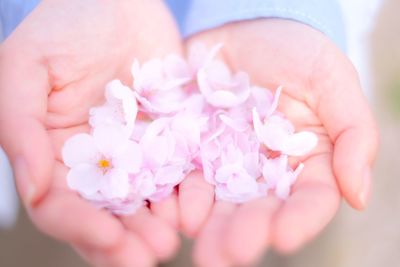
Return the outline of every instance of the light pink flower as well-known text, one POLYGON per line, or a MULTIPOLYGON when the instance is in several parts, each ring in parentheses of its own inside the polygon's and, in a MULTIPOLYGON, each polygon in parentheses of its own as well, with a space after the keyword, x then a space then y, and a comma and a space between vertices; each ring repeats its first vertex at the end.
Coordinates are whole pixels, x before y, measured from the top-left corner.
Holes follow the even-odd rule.
POLYGON ((294 128, 290 121, 286 119, 282 116, 277 114, 272 115, 266 118, 265 123, 263 124, 255 107, 253 110, 253 123, 255 132, 260 141, 261 142, 270 149, 274 151, 278 151, 284 154, 292 156, 299 156, 304 155, 310 151, 316 146, 318 141, 317 137, 314 133, 306 131, 295 133, 294 128))
POLYGON ((219 129, 213 134, 210 135, 201 146, 201 156, 203 172, 206 180, 215 186, 216 194, 216 198, 237 203, 241 203, 262 195, 257 179, 261 176, 259 156, 259 144, 255 137, 250 132, 242 133, 237 132, 225 126, 219 129))
POLYGON ((130 135, 133 129, 135 123, 138 110, 136 99, 133 92, 129 87, 125 86, 119 80, 115 80, 107 84, 105 92, 106 102, 102 106, 96 107, 90 109, 90 113, 89 124, 94 128, 98 127, 117 126, 123 126, 127 134, 130 135))
POLYGON ((275 190, 275 194, 282 199, 286 199, 290 193, 291 187, 295 182, 298 176, 302 170, 304 166, 303 164, 299 164, 299 166, 293 171, 288 164, 288 155, 282 155, 274 159, 267 159, 264 161, 262 173, 268 187, 269 188, 275 190))
POLYGON ((182 107, 182 103, 187 97, 187 93, 183 90, 183 85, 191 81, 192 75, 189 67, 182 57, 175 55, 170 55, 163 59, 153 59, 146 62, 141 66, 137 60, 134 61, 132 68, 132 74, 134 79, 133 88, 134 88, 136 97, 142 106, 144 111, 155 114, 167 114, 179 111, 182 107))
POLYGON ((191 161, 198 152, 200 141, 200 134, 201 120, 190 113, 178 113, 172 117, 157 119, 147 125, 142 136, 139 137, 139 142, 143 155, 143 161, 140 173, 130 178, 136 185, 143 196, 153 201, 158 201, 166 197, 172 192, 174 187, 180 183, 193 168, 191 161))
POLYGON ((216 107, 223 108, 231 108, 239 105, 245 102, 248 98, 250 94, 250 84, 248 75, 244 72, 237 72, 234 76, 224 62, 217 60, 211 60, 205 63, 206 64, 197 71, 197 80, 199 89, 208 103, 216 107))
POLYGON ((129 196, 131 189, 128 175, 131 173, 137 173, 142 162, 142 156, 140 148, 138 144, 127 139, 125 134, 121 128, 113 127, 98 127, 93 131, 93 135, 85 134, 78 134, 68 139, 64 145, 62 152, 64 163, 71 168, 67 176, 67 181, 70 188, 79 192, 83 197, 98 202, 107 201, 123 201, 129 196))

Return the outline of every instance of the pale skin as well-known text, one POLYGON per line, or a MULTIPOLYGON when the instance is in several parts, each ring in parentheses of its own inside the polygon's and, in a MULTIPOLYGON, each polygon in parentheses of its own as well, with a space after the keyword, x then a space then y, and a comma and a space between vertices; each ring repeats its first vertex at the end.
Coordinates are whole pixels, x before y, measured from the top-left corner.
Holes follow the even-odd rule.
POLYGON ((130 84, 129 71, 134 56, 142 60, 171 53, 182 53, 182 43, 172 18, 160 1, 112 1, 44 0, 35 10, 0 47, 0 140, 12 162, 20 195, 32 220, 41 230, 58 239, 68 242, 94 266, 152 266, 158 261, 170 258, 177 251, 179 240, 175 230, 178 225, 189 236, 196 236, 194 259, 199 266, 218 266, 248 265, 257 260, 265 249, 271 246, 283 252, 290 252, 297 249, 321 231, 334 215, 342 195, 354 208, 361 209, 365 207, 370 189, 370 168, 376 153, 378 133, 368 106, 361 92, 356 72, 343 54, 321 33, 300 23, 281 20, 262 20, 234 23, 199 34, 186 41, 185 46, 198 41, 210 46, 223 42, 222 56, 233 69, 240 69, 249 73, 253 83, 273 89, 280 85, 285 86, 279 108, 295 123, 297 129, 307 129, 318 133, 320 141, 317 148, 302 159, 306 166, 289 199, 285 203, 271 197, 250 202, 239 206, 221 202, 214 202, 212 186, 205 183, 199 173, 192 173, 179 188, 179 196, 174 195, 162 202, 143 209, 133 216, 117 218, 104 211, 99 211, 67 189, 65 181, 66 169, 60 161, 60 150, 64 141, 76 132, 87 131, 88 108, 101 102, 105 83, 116 77, 130 84))

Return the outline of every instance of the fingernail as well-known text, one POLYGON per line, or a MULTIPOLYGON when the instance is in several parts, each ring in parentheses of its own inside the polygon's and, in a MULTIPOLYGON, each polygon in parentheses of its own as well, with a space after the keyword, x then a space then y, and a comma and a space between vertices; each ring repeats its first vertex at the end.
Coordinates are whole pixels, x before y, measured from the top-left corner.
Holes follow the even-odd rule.
POLYGON ((13 163, 13 166, 14 176, 20 196, 22 200, 25 204, 28 207, 32 206, 35 197, 36 191, 32 178, 29 171, 28 166, 25 159, 21 156, 17 156, 13 163))
POLYGON ((359 193, 359 198, 361 205, 362 203, 363 208, 365 208, 367 204, 370 197, 371 190, 372 174, 370 168, 368 168, 364 171, 364 175, 361 187, 359 193))

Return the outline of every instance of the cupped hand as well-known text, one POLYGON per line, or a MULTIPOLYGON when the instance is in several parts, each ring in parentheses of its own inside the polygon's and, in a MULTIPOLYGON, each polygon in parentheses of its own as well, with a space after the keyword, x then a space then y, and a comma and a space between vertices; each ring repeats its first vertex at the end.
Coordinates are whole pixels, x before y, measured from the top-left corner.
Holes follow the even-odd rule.
POLYGON ((72 244, 88 261, 97 266, 152 266, 156 261, 168 259, 177 249, 179 241, 174 228, 177 222, 177 203, 176 196, 139 211, 136 215, 117 218, 106 212, 98 210, 67 188, 65 176, 68 170, 62 163, 60 151, 65 139, 76 133, 88 130, 87 122, 89 108, 102 102, 105 84, 116 77, 127 84, 131 83, 130 68, 134 58, 144 60, 174 52, 178 54, 182 52, 181 41, 173 20, 161 1, 112 1, 44 0, 0 47, 0 140, 12 163, 19 192, 34 223, 43 231, 54 237, 72 244))
POLYGON ((179 203, 181 211, 181 222, 184 230, 188 235, 197 236, 194 252, 195 262, 200 266, 211 266, 220 267, 252 264, 259 259, 265 249, 270 246, 282 252, 291 252, 299 248, 319 233, 330 221, 337 211, 342 196, 353 208, 362 209, 366 206, 371 187, 371 168, 376 154, 378 139, 378 132, 369 107, 360 87, 358 76, 352 65, 343 53, 323 34, 306 25, 293 21, 274 19, 262 19, 229 24, 216 29, 198 34, 185 42, 187 47, 199 42, 204 43, 209 47, 219 43, 224 44, 220 54, 233 70, 242 70, 248 72, 253 84, 274 89, 282 84, 283 90, 278 109, 284 113, 295 125, 296 131, 307 130, 317 133, 319 140, 317 147, 304 157, 290 160, 294 166, 303 161, 305 165, 287 200, 281 201, 272 196, 252 201, 239 206, 225 202, 214 202, 213 188, 204 181, 199 173, 191 175, 179 188, 179 203))

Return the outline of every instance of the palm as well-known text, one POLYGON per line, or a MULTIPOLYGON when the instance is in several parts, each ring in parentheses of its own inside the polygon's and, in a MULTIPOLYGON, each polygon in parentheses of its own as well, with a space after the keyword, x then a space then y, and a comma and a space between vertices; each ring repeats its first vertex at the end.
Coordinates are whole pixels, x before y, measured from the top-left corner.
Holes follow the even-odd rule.
MULTIPOLYGON (((283 202, 271 197, 250 202, 237 207, 232 204, 219 202, 215 204, 203 230, 201 230, 196 246, 195 257, 200 266, 228 266, 236 264, 248 264, 256 259, 265 247, 270 244, 280 251, 287 252, 295 250, 322 230, 334 215, 338 208, 341 193, 337 184, 346 195, 360 189, 356 178, 354 184, 344 185, 334 177, 346 178, 358 171, 354 166, 349 171, 344 162, 337 158, 348 152, 354 156, 362 152, 374 150, 374 137, 368 148, 362 148, 360 152, 353 153, 351 149, 360 149, 360 146, 333 147, 338 143, 350 137, 339 137, 346 129, 349 119, 345 117, 350 109, 349 103, 355 112, 367 110, 365 117, 359 114, 354 116, 373 125, 357 84, 357 78, 347 60, 328 40, 324 35, 302 24, 279 20, 265 20, 228 25, 199 35, 188 40, 188 46, 195 42, 202 42, 211 46, 217 43, 223 43, 222 55, 232 68, 248 72, 254 84, 273 89, 281 85, 285 88, 278 107, 294 124, 297 130, 309 130, 318 134, 319 140, 317 147, 303 158, 291 160, 295 166, 299 160, 304 163, 305 167, 297 181, 288 200, 283 202)), ((352 205, 359 208, 366 204, 356 197, 346 196, 352 205)), ((358 167, 363 162, 354 162, 358 167)), ((205 194, 211 195, 208 187, 205 194)), ((351 163, 361 158, 351 159, 351 163)))
MULTIPOLYGON (((29 83, 30 92, 20 92, 25 97, 17 99, 18 103, 9 103, 13 98, 5 89, 1 98, 2 114, 13 112, 18 115, 27 111, 36 120, 29 118, 20 118, 27 122, 24 128, 32 132, 32 138, 43 145, 40 151, 36 150, 36 158, 43 160, 37 166, 40 174, 48 174, 49 178, 38 180, 37 193, 43 197, 35 199, 30 214, 35 223, 44 231, 58 238, 75 244, 76 248, 94 263, 105 262, 107 266, 147 266, 155 256, 161 259, 169 257, 176 248, 177 238, 171 226, 163 220, 157 218, 147 209, 141 210, 137 216, 126 217, 120 220, 106 213, 95 209, 67 188, 65 176, 68 170, 62 163, 60 153, 63 144, 67 138, 76 133, 88 130, 88 111, 91 106, 98 105, 102 100, 104 92, 104 84, 117 77, 126 83, 131 83, 130 68, 134 58, 142 60, 163 55, 167 53, 181 53, 181 43, 173 22, 161 2, 144 3, 140 1, 110 1, 98 4, 69 0, 62 1, 44 1, 4 44, 3 52, 4 63, 2 81, 3 87, 10 87, 17 83, 17 89, 25 90, 25 85, 11 79, 16 75, 5 61, 24 61, 22 74, 29 83), (141 257, 131 257, 132 250, 141 257), (150 228, 158 228, 159 232, 149 231, 150 228), (20 50, 24 52, 24 59, 19 55, 20 50), (36 119, 42 123, 37 125, 36 119), (50 145, 54 149, 47 149, 50 145), (94 255, 101 255, 102 259, 94 255), (22 111, 16 109, 28 109, 22 111)), ((174 224, 173 211, 166 213, 162 209, 173 207, 173 200, 168 200, 152 209, 174 224)))

